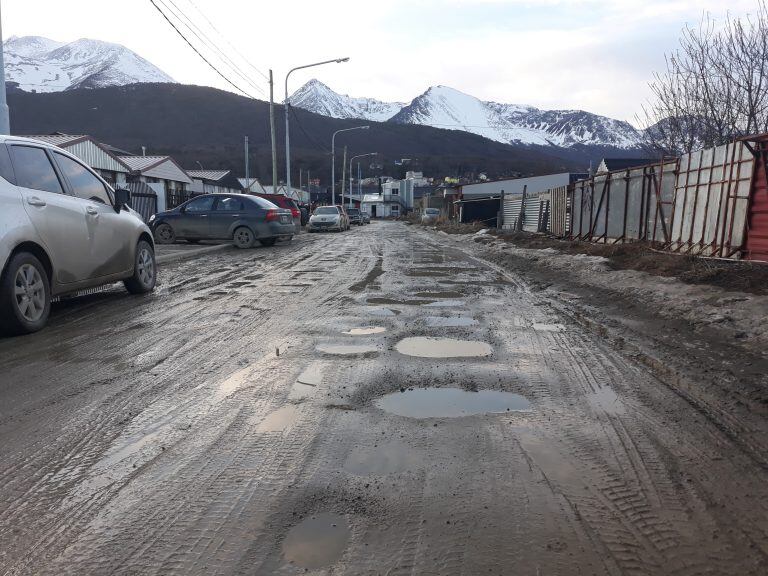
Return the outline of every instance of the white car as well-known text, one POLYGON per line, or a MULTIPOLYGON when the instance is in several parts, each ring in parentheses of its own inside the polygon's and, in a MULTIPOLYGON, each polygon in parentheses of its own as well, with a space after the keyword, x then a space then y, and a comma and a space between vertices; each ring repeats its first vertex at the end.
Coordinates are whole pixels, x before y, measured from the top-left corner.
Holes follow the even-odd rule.
POLYGON ((427 208, 422 212, 421 223, 424 224, 430 224, 436 222, 440 215, 440 210, 437 208, 427 208))
POLYGON ((339 206, 322 206, 316 208, 309 220, 307 228, 309 232, 314 232, 326 230, 329 231, 333 230, 341 232, 350 228, 350 225, 344 209, 339 206))

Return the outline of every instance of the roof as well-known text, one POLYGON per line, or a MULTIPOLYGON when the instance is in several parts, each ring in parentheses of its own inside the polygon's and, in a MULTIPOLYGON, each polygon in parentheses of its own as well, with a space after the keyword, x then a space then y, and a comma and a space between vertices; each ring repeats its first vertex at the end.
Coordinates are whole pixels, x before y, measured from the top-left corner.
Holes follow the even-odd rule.
POLYGON ((192 184, 192 180, 171 156, 123 156, 119 158, 133 171, 141 173, 143 176, 152 177, 173 181, 182 182, 188 184, 192 184))
POLYGON ((172 159, 169 156, 121 156, 121 160, 133 170, 137 170, 140 171, 145 170, 166 160, 172 159))
POLYGON ((214 180, 212 181, 220 180, 228 175, 232 171, 228 170, 185 170, 188 175, 192 178, 207 180, 214 180))
POLYGON ((606 167, 607 171, 613 172, 611 171, 623 170, 629 168, 659 163, 657 159, 639 158, 604 158, 601 163, 602 167, 603 163, 606 167))
POLYGON ((54 134, 42 135, 30 135, 25 137, 45 142, 49 144, 61 147, 66 145, 70 145, 83 140, 88 139, 88 137, 84 135, 71 135, 60 133, 52 133, 54 134))
POLYGON ((265 191, 259 180, 255 178, 249 178, 247 181, 246 178, 237 178, 238 181, 243 189, 251 192, 260 193, 264 193, 265 191))

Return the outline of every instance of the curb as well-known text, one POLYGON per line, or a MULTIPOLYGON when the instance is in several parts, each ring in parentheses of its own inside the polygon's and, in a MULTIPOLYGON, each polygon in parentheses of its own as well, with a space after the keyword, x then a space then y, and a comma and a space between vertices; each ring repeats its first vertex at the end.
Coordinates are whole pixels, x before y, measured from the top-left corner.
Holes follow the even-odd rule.
POLYGON ((173 254, 167 254, 155 257, 158 265, 172 263, 193 258, 207 254, 222 251, 229 248, 233 248, 231 244, 222 244, 186 251, 181 250, 177 253, 173 254))

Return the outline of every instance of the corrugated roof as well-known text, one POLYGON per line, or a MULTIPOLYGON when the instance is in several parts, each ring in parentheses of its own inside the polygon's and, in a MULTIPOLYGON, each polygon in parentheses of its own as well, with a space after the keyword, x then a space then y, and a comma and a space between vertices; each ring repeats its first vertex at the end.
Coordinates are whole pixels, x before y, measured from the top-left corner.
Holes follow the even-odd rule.
POLYGON ((60 147, 86 138, 86 135, 76 135, 60 134, 41 135, 34 135, 24 136, 27 138, 38 140, 60 147))
POLYGON ((219 180, 227 176, 231 171, 227 170, 185 170, 185 171, 190 177, 199 179, 214 180, 219 180))
POLYGON ((140 171, 166 160, 170 160, 171 156, 121 156, 120 159, 133 170, 138 170, 140 171))

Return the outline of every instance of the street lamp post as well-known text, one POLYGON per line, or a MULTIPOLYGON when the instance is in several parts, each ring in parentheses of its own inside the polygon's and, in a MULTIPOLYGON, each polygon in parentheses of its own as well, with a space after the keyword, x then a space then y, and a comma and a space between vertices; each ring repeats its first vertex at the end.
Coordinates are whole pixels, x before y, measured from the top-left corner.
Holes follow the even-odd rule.
POLYGON ((290 193, 291 187, 290 151, 289 130, 289 106, 288 81, 290 74, 297 70, 333 63, 340 63, 349 61, 349 57, 344 57, 296 67, 292 69, 286 74, 285 81, 285 98, 284 103, 285 125, 286 168, 286 181, 287 193, 290 193))
MULTIPOLYGON (((349 163, 349 187, 350 195, 349 193, 350 201, 350 206, 352 202, 352 168, 353 160, 360 158, 371 156, 375 156, 379 153, 375 152, 370 153, 362 154, 351 157, 349 163)), ((360 197, 360 201, 362 205, 362 200, 360 197)))
POLYGON ((368 129, 371 127, 368 125, 364 125, 345 129, 338 130, 333 133, 332 138, 332 167, 331 171, 332 197, 332 205, 335 205, 335 138, 338 133, 354 130, 364 129, 368 129))

